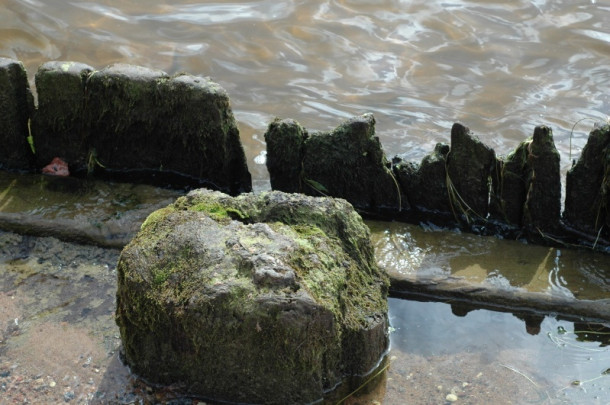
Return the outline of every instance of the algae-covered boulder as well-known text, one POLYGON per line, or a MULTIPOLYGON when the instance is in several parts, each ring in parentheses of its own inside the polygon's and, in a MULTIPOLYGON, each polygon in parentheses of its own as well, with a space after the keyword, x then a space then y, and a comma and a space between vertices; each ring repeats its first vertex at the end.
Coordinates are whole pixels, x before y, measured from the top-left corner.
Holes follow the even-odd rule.
POLYGON ((161 71, 130 65, 116 64, 90 74, 87 84, 86 97, 89 146, 89 168, 108 173, 118 172, 124 177, 131 175, 142 181, 153 178, 159 179, 153 183, 161 183, 164 178, 172 179, 171 183, 182 181, 190 185, 200 185, 234 194, 251 191, 251 180, 239 134, 226 91, 221 87, 207 78, 182 74, 172 77, 161 71))
POLYGON ((593 130, 590 134, 586 144, 577 163, 568 171, 566 181, 566 193, 564 219, 567 224, 580 231, 588 234, 597 236, 601 228, 605 227, 606 231, 600 235, 604 236, 609 234, 608 229, 610 222, 610 216, 607 212, 610 208, 610 125, 604 125, 593 130))
POLYGON ((28 127, 30 116, 34 108, 33 97, 31 93, 25 69, 21 62, 11 59, 0 57, 0 168, 25 170, 30 169, 33 164, 33 154, 28 141, 29 131, 28 127))
POLYGON ((292 120, 276 120, 271 123, 265 135, 265 139, 269 147, 267 151, 267 163, 273 188, 282 191, 299 192, 314 196, 323 195, 344 198, 357 208, 369 212, 398 212, 403 208, 400 191, 391 171, 378 138, 375 134, 375 120, 372 114, 365 114, 346 121, 330 132, 320 132, 310 133, 292 120))
POLYGON ((42 167, 50 163, 55 157, 59 157, 70 164, 72 172, 76 172, 80 168, 86 168, 89 149, 86 127, 84 120, 85 98, 85 87, 89 74, 94 71, 93 67, 82 63, 53 61, 42 64, 39 68, 35 76, 36 89, 38 97, 38 107, 33 118, 32 126, 35 137, 37 167, 42 167))
POLYGON ((122 251, 118 266, 117 319, 123 343, 124 358, 134 372, 152 382, 164 384, 181 383, 194 395, 221 401, 280 404, 314 402, 348 376, 365 374, 375 366, 387 348, 387 275, 376 266, 368 228, 348 203, 340 199, 318 198, 274 192, 233 197, 217 192, 195 190, 173 204, 150 215, 133 241, 122 251))

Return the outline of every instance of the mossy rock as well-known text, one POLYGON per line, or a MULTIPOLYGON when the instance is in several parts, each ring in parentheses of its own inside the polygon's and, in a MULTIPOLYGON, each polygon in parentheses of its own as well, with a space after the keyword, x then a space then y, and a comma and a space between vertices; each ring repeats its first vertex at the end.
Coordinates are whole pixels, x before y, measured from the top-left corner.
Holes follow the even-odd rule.
POLYGON ((195 190, 173 204, 150 215, 135 238, 123 251, 119 260, 116 321, 120 328, 125 360, 134 372, 152 382, 164 384, 181 383, 194 395, 219 401, 258 403, 309 403, 317 400, 348 376, 365 374, 373 368, 387 349, 387 301, 388 277, 375 263, 369 231, 353 208, 343 200, 272 192, 259 195, 249 194, 233 197, 217 192, 195 190))

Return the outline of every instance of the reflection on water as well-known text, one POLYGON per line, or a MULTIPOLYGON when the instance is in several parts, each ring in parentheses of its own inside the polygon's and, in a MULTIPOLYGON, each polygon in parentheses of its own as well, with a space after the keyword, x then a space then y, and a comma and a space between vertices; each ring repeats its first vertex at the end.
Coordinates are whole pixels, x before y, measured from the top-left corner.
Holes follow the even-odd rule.
POLYGON ((425 277, 450 275, 463 278, 474 283, 487 283, 501 287, 518 287, 533 292, 547 292, 551 294, 582 299, 597 299, 610 298, 610 262, 607 255, 581 250, 561 249, 530 245, 517 241, 504 240, 493 237, 484 237, 400 223, 391 223, 371 221, 367 224, 371 227, 378 263, 392 273, 425 277))
POLYGON ((385 404, 405 403, 406 397, 401 395, 400 385, 394 385, 394 378, 407 377, 406 384, 415 384, 416 393, 410 393, 411 403, 442 403, 448 393, 454 392, 465 403, 482 403, 606 404, 610 397, 610 356, 608 326, 573 323, 548 317, 539 319, 539 325, 532 330, 524 327, 522 320, 510 314, 480 310, 464 313, 459 317, 454 314, 455 310, 443 303, 425 303, 390 299, 391 322, 395 329, 392 335, 392 354, 396 356, 387 376, 385 404))
POLYGON ((577 124, 570 151, 570 129, 581 118, 605 121, 610 105, 610 69, 607 63, 610 47, 607 25, 610 18, 610 4, 596 0, 568 1, 424 1, 327 0, 318 2, 264 0, 235 2, 153 1, 117 0, 79 1, 0 0, 0 55, 23 60, 31 76, 42 62, 55 59, 80 61, 99 68, 114 62, 131 63, 175 72, 180 71, 209 76, 229 90, 255 180, 266 179, 265 167, 252 161, 263 149, 262 134, 273 117, 294 118, 310 129, 326 129, 355 114, 374 112, 378 122, 378 132, 389 156, 402 152, 417 161, 437 143, 448 139, 452 122, 461 120, 501 155, 509 152, 540 123, 552 126, 565 170, 585 143, 592 121, 577 124))
POLYGON ((5 229, 21 232, 47 235, 51 234, 68 240, 98 244, 103 246, 122 247, 137 233, 140 225, 150 212, 168 205, 182 194, 178 191, 156 188, 151 186, 123 183, 113 183, 67 177, 58 177, 36 174, 17 174, 0 171, 0 226, 5 229))

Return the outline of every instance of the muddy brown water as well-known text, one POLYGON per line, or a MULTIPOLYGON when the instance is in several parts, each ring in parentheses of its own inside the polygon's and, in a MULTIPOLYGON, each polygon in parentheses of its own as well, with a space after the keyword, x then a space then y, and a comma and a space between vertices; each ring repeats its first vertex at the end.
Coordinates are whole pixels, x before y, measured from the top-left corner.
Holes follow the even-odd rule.
MULTIPOLYGON (((500 154, 507 154, 540 123, 552 127, 565 171, 579 154, 593 121, 606 121, 610 103, 609 35, 610 4, 607 0, 557 1, 391 1, 365 0, 212 2, 111 0, 83 1, 0 0, 0 55, 23 60, 32 81, 38 65, 49 60, 75 60, 100 68, 115 61, 209 76, 228 90, 257 190, 269 188, 264 162, 264 130, 273 117, 294 118, 311 129, 329 129, 351 115, 373 111, 377 120, 377 131, 388 157, 400 153, 418 161, 440 141, 448 142, 451 123, 460 120, 500 154)), ((364 387, 350 403, 444 404, 451 393, 462 403, 559 403, 610 404, 609 357, 606 326, 561 320, 552 314, 527 322, 511 314, 461 308, 457 305, 390 299, 393 332, 388 368, 375 387, 364 387)), ((0 403, 150 403, 170 401, 179 386, 156 390, 132 379, 117 357, 117 331, 113 321, 116 251, 9 233, 0 234, 0 403)), ((458 276, 473 280, 589 299, 608 298, 609 257, 588 253, 544 248, 409 225, 372 223, 379 262, 393 271, 458 276)), ((123 208, 140 217, 165 198, 149 189, 138 202, 124 198, 138 192, 120 187, 122 198, 101 186, 102 195, 75 190, 50 204, 52 211, 44 212, 49 193, 3 194, 12 182, 0 187, 1 211, 82 224, 84 238, 121 238, 123 208), (108 211, 91 211, 106 204, 108 211)))

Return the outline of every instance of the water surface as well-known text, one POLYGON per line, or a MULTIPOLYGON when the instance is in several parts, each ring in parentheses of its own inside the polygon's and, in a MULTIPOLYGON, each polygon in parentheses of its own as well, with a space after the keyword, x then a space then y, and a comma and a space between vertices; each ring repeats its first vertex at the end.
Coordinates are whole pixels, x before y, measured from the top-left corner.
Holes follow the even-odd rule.
POLYGON ((606 61, 610 55, 610 4, 607 0, 427 1, 374 0, 278 1, 267 0, 234 2, 99 0, 94 2, 51 0, 0 0, 0 55, 23 60, 32 79, 38 65, 49 60, 75 60, 100 68, 117 61, 162 69, 170 73, 182 71, 211 77, 228 90, 239 123, 255 182, 266 181, 266 169, 253 160, 264 151, 263 133, 274 116, 296 119, 310 129, 329 129, 347 117, 372 111, 377 119, 377 131, 389 157, 402 152, 416 161, 429 152, 437 141, 448 141, 452 122, 462 121, 500 154, 507 154, 539 124, 551 125, 565 170, 581 150, 594 121, 605 121, 610 109, 610 68, 606 61), (571 127, 585 117, 577 126, 570 140, 571 127))

